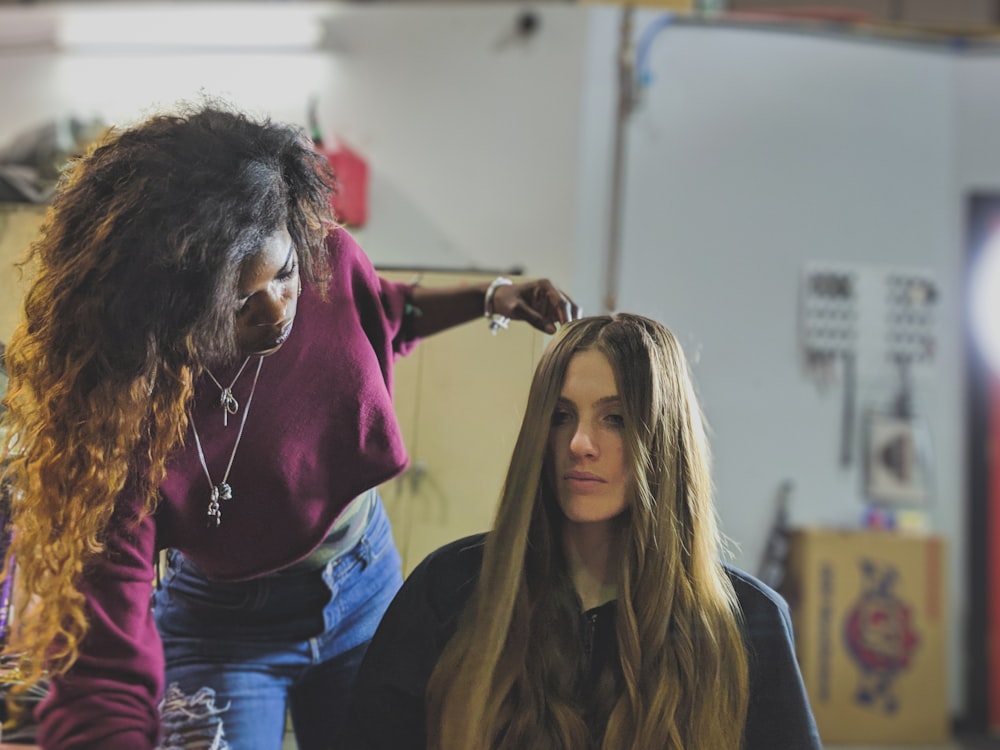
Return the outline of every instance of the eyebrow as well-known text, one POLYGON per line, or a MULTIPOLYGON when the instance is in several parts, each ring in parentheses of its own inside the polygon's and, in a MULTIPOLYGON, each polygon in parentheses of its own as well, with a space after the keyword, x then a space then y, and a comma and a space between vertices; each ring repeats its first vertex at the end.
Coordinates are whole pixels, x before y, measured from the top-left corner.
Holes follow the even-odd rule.
MULTIPOLYGON (((290 241, 288 254, 281 268, 276 272, 276 277, 288 271, 292 264, 292 259, 295 249, 295 243, 290 241)), ((248 298, 252 294, 244 292, 243 288, 239 286, 237 288, 237 299, 242 300, 248 298)))
MULTIPOLYGON (((594 404, 595 406, 616 405, 621 403, 621 397, 618 395, 613 395, 600 398, 594 404)), ((572 401, 561 396, 557 400, 558 404, 576 405, 572 401)))
POLYGON ((283 265, 279 270, 279 274, 286 272, 290 268, 295 248, 295 243, 290 241, 289 246, 289 250, 283 265))

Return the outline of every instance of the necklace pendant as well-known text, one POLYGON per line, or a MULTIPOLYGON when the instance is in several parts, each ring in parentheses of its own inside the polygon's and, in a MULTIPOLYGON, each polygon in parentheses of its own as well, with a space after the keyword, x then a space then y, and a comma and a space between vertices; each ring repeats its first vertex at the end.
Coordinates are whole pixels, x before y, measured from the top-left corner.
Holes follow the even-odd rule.
MULTIPOLYGON (((233 487, 227 482, 240 443, 264 359, 260 357, 233 447, 221 482, 217 484, 212 480, 199 434, 193 418, 190 423, 200 463, 211 490, 207 510, 208 528, 221 526, 221 502, 233 501, 233 487)), ((223 408, 224 425, 228 426, 228 415, 237 413, 239 405, 232 393, 232 385, 228 388, 223 388, 208 370, 208 375, 221 390, 220 404, 223 408)), ((233 382, 234 384, 250 359, 248 356, 233 382)))
POLYGON ((221 524, 221 508, 220 501, 228 501, 232 499, 232 487, 226 482, 221 482, 220 484, 212 486, 207 512, 209 527, 219 527, 221 524))
POLYGON ((236 414, 239 408, 239 404, 230 388, 226 388, 222 390, 220 397, 220 404, 225 411, 232 415, 236 414))
POLYGON ((226 388, 221 391, 220 398, 220 405, 224 411, 224 426, 228 427, 228 416, 237 414, 239 407, 239 403, 232 392, 231 388, 226 388))
POLYGON ((213 486, 207 512, 209 527, 217 527, 221 525, 221 510, 219 502, 219 495, 218 488, 213 486))

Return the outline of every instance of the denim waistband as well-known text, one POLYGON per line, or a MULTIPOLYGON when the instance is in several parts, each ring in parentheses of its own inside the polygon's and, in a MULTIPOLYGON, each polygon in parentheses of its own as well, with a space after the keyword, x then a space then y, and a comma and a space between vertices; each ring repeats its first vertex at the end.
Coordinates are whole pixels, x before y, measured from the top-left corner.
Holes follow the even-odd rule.
POLYGON ((378 498, 377 490, 373 488, 360 495, 350 502, 342 511, 324 540, 306 557, 276 572, 271 575, 284 576, 312 572, 322 569, 332 560, 353 549, 360 540, 368 526, 378 498))

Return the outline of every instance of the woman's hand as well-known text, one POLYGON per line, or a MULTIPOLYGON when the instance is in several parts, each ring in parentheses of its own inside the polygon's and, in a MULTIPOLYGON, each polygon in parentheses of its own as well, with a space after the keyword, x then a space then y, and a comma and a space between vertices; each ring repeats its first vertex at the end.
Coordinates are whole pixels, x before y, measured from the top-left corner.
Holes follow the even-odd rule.
POLYGON ((524 282, 500 285, 495 288, 492 300, 492 314, 516 320, 521 320, 550 335, 556 332, 556 324, 563 324, 579 318, 581 314, 579 306, 566 294, 556 287, 547 278, 524 282))

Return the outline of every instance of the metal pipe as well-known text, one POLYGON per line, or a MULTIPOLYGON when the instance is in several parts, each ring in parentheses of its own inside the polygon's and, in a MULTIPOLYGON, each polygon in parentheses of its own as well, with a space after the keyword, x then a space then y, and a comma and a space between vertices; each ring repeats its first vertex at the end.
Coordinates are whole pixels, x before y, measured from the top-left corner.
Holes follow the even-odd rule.
POLYGON ((618 55, 618 90, 612 158, 611 188, 604 302, 605 312, 610 313, 616 310, 622 247, 621 231, 625 172, 625 153, 627 121, 634 107, 635 93, 635 57, 632 39, 633 6, 627 5, 623 8, 618 55))

